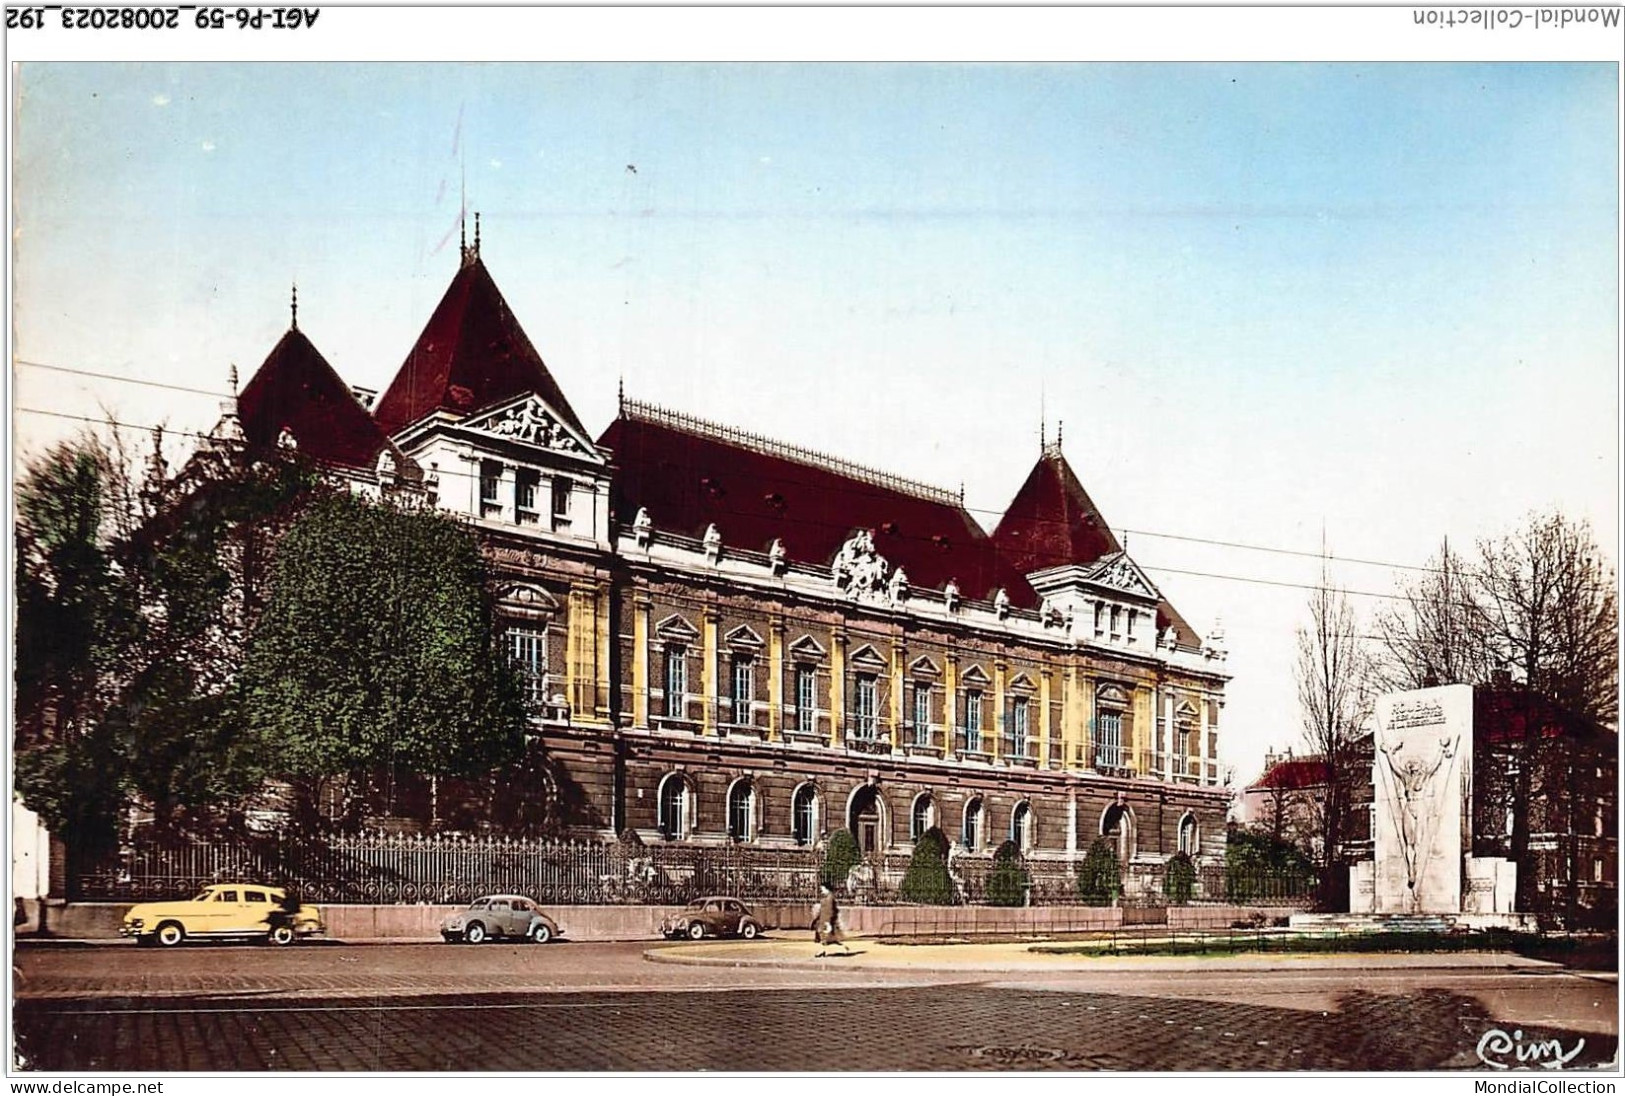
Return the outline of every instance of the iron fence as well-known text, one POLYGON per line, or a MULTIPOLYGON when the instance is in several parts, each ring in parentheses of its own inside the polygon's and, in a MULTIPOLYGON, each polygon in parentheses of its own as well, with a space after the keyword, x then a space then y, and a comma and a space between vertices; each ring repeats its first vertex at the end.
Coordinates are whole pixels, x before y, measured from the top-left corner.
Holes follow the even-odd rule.
MULTIPOLYGON (((544 903, 565 905, 680 904, 708 894, 730 894, 757 901, 811 902, 816 899, 823 867, 822 849, 674 843, 638 847, 615 842, 376 834, 372 835, 272 836, 133 844, 96 861, 73 861, 69 872, 68 897, 82 901, 134 901, 181 897, 214 882, 238 880, 285 886, 310 902, 371 904, 456 904, 486 893, 524 893, 544 903)), ((1163 864, 1127 864, 1111 903, 1129 907, 1214 903, 1274 905, 1304 903, 1313 893, 1313 878, 1253 873, 1242 876, 1219 865, 1201 868, 1185 902, 1167 894, 1163 864)), ((911 859, 907 852, 872 855, 845 878, 842 899, 869 905, 905 905, 899 893, 911 859)), ((1077 887, 1077 865, 1060 857, 1027 859, 1024 904, 1039 906, 1085 906, 1077 887)), ((948 863, 955 905, 985 904, 994 858, 984 854, 956 854, 948 863)))

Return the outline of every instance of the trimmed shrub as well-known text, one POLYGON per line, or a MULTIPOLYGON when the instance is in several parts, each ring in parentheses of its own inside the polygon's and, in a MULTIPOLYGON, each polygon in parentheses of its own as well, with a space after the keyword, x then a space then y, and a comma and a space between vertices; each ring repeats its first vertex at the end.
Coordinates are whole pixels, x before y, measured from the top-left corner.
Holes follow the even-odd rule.
POLYGON ((995 851, 993 865, 986 886, 986 893, 989 904, 997 906, 1020 906, 1025 904, 1026 893, 1030 878, 1025 868, 1020 848, 1014 840, 1006 840, 995 851))
POLYGON ((954 890, 947 863, 948 840, 940 828, 932 827, 923 833, 916 843, 910 863, 900 887, 899 896, 902 901, 938 905, 952 905, 955 900, 954 890))
POLYGON ((848 875, 852 869, 863 862, 862 854, 853 835, 843 827, 833 832, 830 836, 820 875, 821 883, 837 893, 844 891, 848 875))
POLYGON ((1079 870, 1077 878, 1077 889, 1080 900, 1085 904, 1100 906, 1112 904, 1120 889, 1120 873, 1115 848, 1103 838, 1097 838, 1091 845, 1079 870))
POLYGON ((1165 867, 1163 883, 1164 894, 1172 905, 1183 905, 1189 902, 1193 894, 1196 875, 1196 869, 1191 857, 1187 853, 1179 852, 1169 859, 1165 867))

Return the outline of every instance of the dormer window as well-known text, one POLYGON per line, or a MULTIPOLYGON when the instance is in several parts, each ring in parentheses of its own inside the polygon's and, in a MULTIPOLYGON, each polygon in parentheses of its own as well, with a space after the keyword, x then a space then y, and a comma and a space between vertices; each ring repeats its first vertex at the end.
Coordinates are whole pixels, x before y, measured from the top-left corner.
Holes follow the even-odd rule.
POLYGON ((1126 639, 1129 644, 1135 643, 1135 636, 1138 614, 1136 609, 1130 608, 1127 612, 1127 632, 1126 639))
POLYGON ((1114 641, 1121 639, 1121 607, 1114 605, 1110 609, 1110 638, 1114 641))

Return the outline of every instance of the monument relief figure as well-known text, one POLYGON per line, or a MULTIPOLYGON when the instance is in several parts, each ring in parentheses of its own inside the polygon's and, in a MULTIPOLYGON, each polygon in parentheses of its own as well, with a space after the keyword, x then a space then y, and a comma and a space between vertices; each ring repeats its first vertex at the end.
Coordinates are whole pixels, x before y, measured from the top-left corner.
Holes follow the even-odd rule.
POLYGON ((1423 836, 1427 821, 1427 788, 1444 763, 1454 756, 1457 742, 1449 739, 1440 739, 1440 752, 1430 767, 1416 756, 1398 758, 1403 746, 1384 744, 1380 749, 1392 777, 1396 811, 1396 822, 1406 863, 1408 885, 1414 900, 1422 861, 1428 843, 1423 836))

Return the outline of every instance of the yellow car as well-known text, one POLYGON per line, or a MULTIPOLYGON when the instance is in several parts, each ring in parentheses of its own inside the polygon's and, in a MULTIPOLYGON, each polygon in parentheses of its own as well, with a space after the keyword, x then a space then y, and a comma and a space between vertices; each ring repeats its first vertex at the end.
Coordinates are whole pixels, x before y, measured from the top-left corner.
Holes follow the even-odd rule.
POLYGON ((221 883, 205 887, 196 897, 188 900, 137 904, 126 913, 119 934, 134 937, 139 945, 177 946, 189 937, 263 939, 278 945, 289 945, 301 937, 324 932, 320 909, 290 901, 284 889, 255 884, 221 883))

